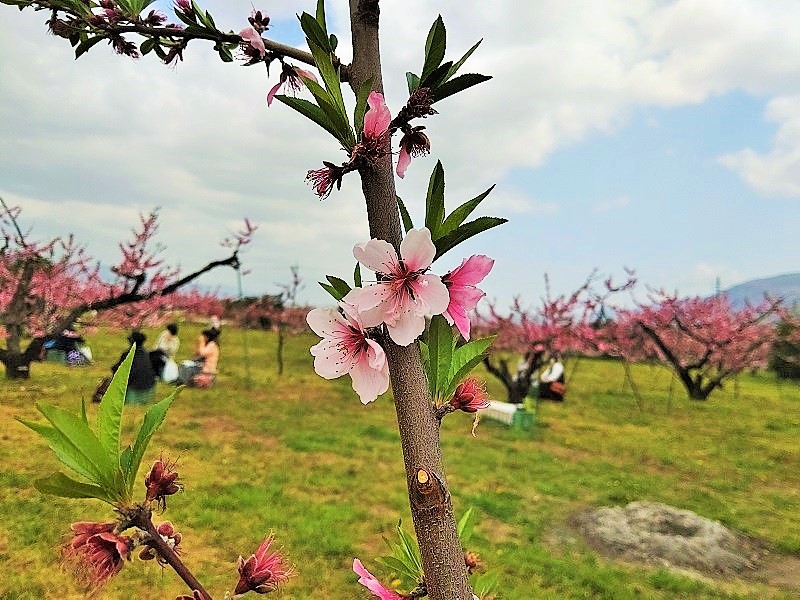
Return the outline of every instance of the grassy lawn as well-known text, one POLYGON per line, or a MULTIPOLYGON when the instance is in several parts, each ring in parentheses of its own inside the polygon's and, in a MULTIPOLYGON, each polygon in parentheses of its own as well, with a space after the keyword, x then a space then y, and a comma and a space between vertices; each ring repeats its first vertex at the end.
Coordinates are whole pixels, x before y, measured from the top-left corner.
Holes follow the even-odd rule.
MULTIPOLYGON (((450 415, 444 422, 442 439, 456 514, 473 505, 480 514, 473 544, 486 563, 500 573, 500 598, 507 600, 586 598, 790 598, 792 593, 764 583, 694 577, 657 568, 622 564, 604 559, 585 546, 565 524, 570 515, 589 506, 624 504, 637 499, 660 501, 693 511, 768 542, 774 554, 800 554, 800 387, 776 382, 770 375, 747 375, 702 403, 687 400, 677 383, 670 401, 670 373, 656 367, 636 366, 633 374, 644 398, 644 412, 638 409, 617 362, 583 359, 575 366, 564 405, 543 404, 535 431, 521 432, 484 420, 473 439, 467 415, 450 415)), ((183 534, 184 558, 218 599, 236 583, 235 561, 239 554, 249 555, 271 529, 299 571, 277 598, 366 599, 370 594, 356 584, 350 566, 355 556, 383 580, 389 575, 372 560, 385 551, 381 535, 390 535, 399 517, 410 523, 399 442, 389 395, 364 408, 344 378, 329 383, 314 374, 308 348, 316 339, 308 335, 288 339, 285 375, 277 376, 274 335, 270 333, 247 331, 252 385, 247 386, 242 331, 227 329, 221 338, 221 374, 214 390, 185 390, 175 403, 144 462, 148 466, 161 450, 176 459, 186 491, 170 498, 166 515, 183 534)), ((0 462, 0 599, 81 598, 83 594, 59 565, 58 548, 73 520, 106 520, 110 514, 103 503, 43 497, 31 487, 32 478, 59 467, 46 445, 12 417, 41 420, 33 405, 39 400, 75 409, 81 396, 87 397, 126 345, 124 332, 101 332, 91 338, 96 365, 78 369, 50 363, 35 364, 30 382, 0 381, 0 462)), ((111 599, 171 599, 185 590, 172 572, 135 559, 98 596, 111 599)), ((181 358, 188 358, 197 329, 183 328, 181 358)), ((125 425, 128 437, 145 409, 128 406, 125 425)), ((488 381, 494 398, 504 399, 499 384, 488 381)))

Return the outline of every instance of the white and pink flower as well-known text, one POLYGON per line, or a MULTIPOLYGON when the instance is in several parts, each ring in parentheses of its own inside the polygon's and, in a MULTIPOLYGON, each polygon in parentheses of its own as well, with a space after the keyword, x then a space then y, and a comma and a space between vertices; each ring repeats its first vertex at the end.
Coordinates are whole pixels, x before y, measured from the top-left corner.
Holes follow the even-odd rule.
POLYGON ((494 260, 484 255, 474 255, 466 259, 456 268, 441 278, 449 293, 449 304, 444 315, 449 324, 455 324, 464 339, 469 341, 470 333, 470 321, 467 313, 475 308, 480 299, 486 294, 475 286, 485 278, 494 264, 494 260))
POLYGON ((425 317, 443 313, 448 308, 450 297, 447 288, 439 276, 426 273, 436 255, 436 249, 431 239, 430 231, 426 228, 410 230, 400 244, 400 257, 392 245, 383 240, 374 239, 355 246, 353 253, 358 262, 379 274, 379 282, 368 287, 352 289, 342 300, 355 307, 364 326, 373 327, 385 322, 390 337, 396 343, 403 346, 410 345, 425 329, 425 317))
POLYGON ((351 376, 353 389, 359 396, 363 404, 369 403, 388 390, 389 374, 388 365, 384 351, 379 344, 366 336, 365 328, 357 313, 352 306, 341 303, 344 314, 337 309, 319 308, 311 310, 307 316, 307 321, 312 330, 323 339, 309 350, 315 358, 314 367, 317 374, 326 379, 335 379, 347 373, 351 376))

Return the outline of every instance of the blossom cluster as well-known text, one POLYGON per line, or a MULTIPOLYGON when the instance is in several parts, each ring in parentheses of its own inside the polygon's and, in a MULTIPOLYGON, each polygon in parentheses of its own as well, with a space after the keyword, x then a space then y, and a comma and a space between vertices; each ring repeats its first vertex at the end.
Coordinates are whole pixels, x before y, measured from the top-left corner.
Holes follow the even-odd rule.
POLYGON ((354 288, 341 299, 338 308, 318 308, 308 312, 307 321, 311 329, 323 339, 311 348, 315 370, 322 378, 333 379, 349 373, 355 390, 364 404, 371 402, 388 389, 389 373, 385 352, 375 338, 384 326, 391 341, 401 346, 408 346, 423 333, 427 317, 442 314, 451 325, 455 324, 464 339, 470 339, 470 323, 468 314, 485 294, 475 286, 481 282, 493 266, 493 260, 483 255, 475 255, 463 260, 460 266, 441 277, 428 272, 437 252, 428 228, 410 229, 400 245, 399 256, 393 246, 384 240, 374 239, 356 245, 352 253, 359 262, 377 274, 377 281, 370 285, 354 288))

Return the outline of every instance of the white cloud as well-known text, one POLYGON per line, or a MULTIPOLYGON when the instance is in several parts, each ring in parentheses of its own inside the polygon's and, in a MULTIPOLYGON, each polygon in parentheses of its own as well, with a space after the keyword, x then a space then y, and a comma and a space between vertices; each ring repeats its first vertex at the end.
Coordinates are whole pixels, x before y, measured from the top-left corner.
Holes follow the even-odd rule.
POLYGON ((719 157, 718 162, 732 169, 738 174, 753 188, 761 194, 767 196, 792 197, 800 197, 800 95, 777 97, 768 103, 766 110, 766 118, 779 125, 773 140, 773 147, 769 152, 759 153, 749 148, 719 157))

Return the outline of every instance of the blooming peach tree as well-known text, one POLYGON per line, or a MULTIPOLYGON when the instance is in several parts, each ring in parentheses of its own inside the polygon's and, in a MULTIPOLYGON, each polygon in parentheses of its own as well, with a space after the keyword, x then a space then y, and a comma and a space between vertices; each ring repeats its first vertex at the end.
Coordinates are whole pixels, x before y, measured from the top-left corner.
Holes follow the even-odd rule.
POLYGON ((243 228, 225 241, 230 253, 186 275, 165 264, 161 255, 164 249, 155 242, 158 229, 158 217, 156 212, 140 216, 139 226, 131 232, 131 238, 119 245, 120 261, 111 268, 112 277, 105 276, 101 268, 71 236, 38 241, 20 227, 21 208, 7 205, 0 197, 0 238, 4 239, 0 252, 0 333, 4 333, 5 348, 0 347, 0 359, 9 378, 29 378, 31 362, 39 359, 45 340, 71 326, 83 315, 90 312, 103 312, 116 324, 137 327, 155 322, 167 312, 176 310, 205 312, 218 302, 215 295, 188 288, 204 273, 221 266, 238 267, 240 249, 250 242, 256 228, 246 220, 243 228), (25 338, 31 339, 23 349, 25 338))
MULTIPOLYGON (((337 55, 338 39, 328 31, 323 0, 318 0, 315 14, 302 13, 298 18, 310 51, 299 50, 265 37, 271 21, 262 11, 254 10, 240 33, 220 30, 213 17, 193 0, 174 0, 175 23, 156 10, 147 10, 152 0, 0 0, 4 4, 49 11, 48 27, 53 34, 69 40, 78 57, 104 41, 120 54, 135 57, 152 53, 168 64, 176 63, 193 40, 209 40, 223 62, 234 62, 236 55, 246 66, 280 64, 279 80, 268 92, 266 104, 275 106, 275 99, 321 127, 345 152, 344 160, 322 160, 322 167, 307 171, 306 179, 321 199, 328 198, 349 173, 360 176, 371 239, 353 246, 353 256, 358 262, 352 284, 332 274, 323 285, 334 297, 338 306, 311 310, 306 320, 322 340, 312 348, 315 370, 326 379, 349 375, 361 402, 370 403, 391 386, 401 439, 410 506, 420 554, 399 559, 416 578, 412 590, 389 590, 355 559, 353 568, 372 595, 385 599, 429 597, 435 600, 471 600, 476 598, 470 584, 470 559, 464 557, 442 460, 439 439, 441 419, 455 410, 473 412, 487 403, 482 385, 466 376, 482 359, 492 338, 472 339, 468 314, 484 294, 477 286, 492 268, 492 259, 482 255, 460 258, 448 272, 435 264, 462 242, 506 221, 486 216, 468 219, 492 188, 446 213, 444 198, 444 168, 437 162, 429 182, 424 219, 418 228, 396 193, 395 176, 403 178, 413 158, 430 153, 431 141, 419 120, 436 115, 440 102, 490 78, 484 75, 459 72, 480 41, 455 60, 446 59, 446 28, 440 16, 435 20, 427 36, 420 70, 406 73, 408 97, 393 117, 384 97, 379 45, 380 0, 348 0, 353 61, 344 65, 337 55), (352 117, 345 103, 342 83, 348 83, 355 99, 352 117), (374 273, 362 280, 361 265, 374 273), (311 66, 316 74, 289 61, 311 66)), ((94 540, 80 558, 117 568, 119 558, 137 540, 119 537, 129 525, 145 531, 143 542, 182 576, 196 598, 211 598, 166 548, 177 543, 171 526, 162 533, 150 523, 147 505, 140 504, 131 514, 122 510, 114 528, 80 527, 81 540, 94 540)), ((287 576, 290 568, 270 548, 270 538, 248 561, 239 561, 240 582, 234 591, 269 592, 287 576)), ((136 473, 124 452, 115 458, 103 458, 117 474, 92 484, 105 490, 136 473)))

